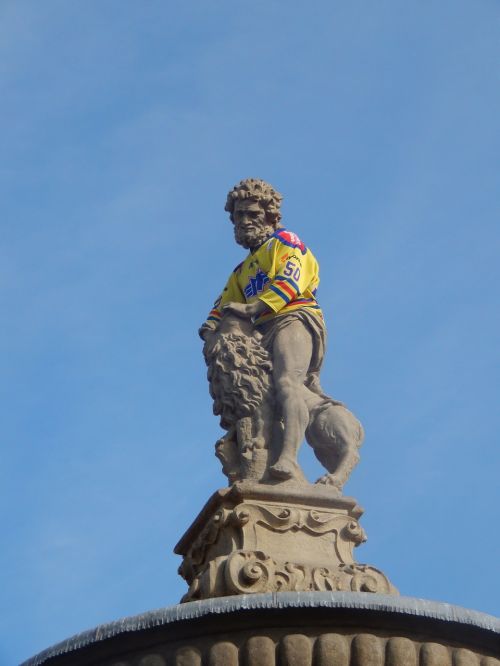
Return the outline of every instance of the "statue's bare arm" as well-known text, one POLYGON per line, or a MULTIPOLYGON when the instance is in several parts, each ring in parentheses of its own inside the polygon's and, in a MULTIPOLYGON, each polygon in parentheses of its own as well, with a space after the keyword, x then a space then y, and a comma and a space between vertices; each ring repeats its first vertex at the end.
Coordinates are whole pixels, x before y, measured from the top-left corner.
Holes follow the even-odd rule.
MULTIPOLYGON (((243 319, 252 320, 269 308, 260 300, 257 300, 249 304, 232 301, 228 303, 221 308, 222 313, 233 314, 243 319)), ((214 322, 206 322, 199 330, 199 336, 206 342, 216 331, 219 325, 214 322)))
POLYGON ((226 304, 222 309, 223 312, 228 312, 245 319, 252 319, 263 313, 265 311, 269 309, 265 303, 259 299, 258 299, 250 303, 244 304, 246 303, 231 302, 226 304))

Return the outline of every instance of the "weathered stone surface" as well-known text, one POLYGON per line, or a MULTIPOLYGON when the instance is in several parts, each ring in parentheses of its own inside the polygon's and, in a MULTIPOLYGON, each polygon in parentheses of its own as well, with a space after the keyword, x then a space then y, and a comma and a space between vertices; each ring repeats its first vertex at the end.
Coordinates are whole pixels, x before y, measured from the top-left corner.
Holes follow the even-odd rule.
POLYGON ((448 648, 440 644, 434 643, 425 643, 421 646, 420 657, 422 666, 450 666, 451 661, 448 648))
POLYGON ((243 595, 184 604, 111 623, 79 635, 41 653, 22 666, 138 666, 144 657, 161 656, 169 666, 199 666, 233 664, 252 666, 259 663, 259 649, 262 657, 261 666, 273 666, 277 656, 283 655, 282 646, 296 643, 298 635, 307 664, 311 654, 313 666, 371 666, 375 663, 385 666, 416 666, 413 655, 420 655, 417 666, 457 666, 472 654, 470 666, 499 666, 500 646, 500 621, 494 617, 448 605, 411 598, 386 595, 345 592, 301 592, 258 595, 243 595), (305 647, 304 638, 310 644, 305 647))
POLYGON ((454 650, 453 657, 453 666, 479 666, 479 657, 469 650, 463 649, 458 649, 454 650))
POLYGON ((211 646, 209 653, 209 658, 208 662, 209 666, 238 666, 239 656, 239 650, 233 643, 227 642, 218 642, 211 646))
MULTIPOLYGON (((216 453, 230 482, 248 480, 266 483, 275 483, 271 465, 281 447, 282 429, 276 427, 275 407, 275 395, 272 382, 272 358, 260 342, 261 336, 250 324, 239 318, 225 315, 216 333, 212 334, 205 344, 204 352, 209 371, 210 391, 214 399, 214 411, 221 416, 221 422, 230 432, 216 443, 216 453)), ((329 472, 317 481, 329 486, 332 495, 339 495, 352 470, 359 460, 358 450, 363 440, 363 430, 360 423, 344 405, 320 397, 310 403, 310 414, 305 436, 318 458, 329 472)), ((309 485, 295 461, 291 477, 296 484, 309 485)))
POLYGON ((229 192, 225 207, 234 225, 235 241, 251 252, 233 274, 200 330, 214 409, 226 434, 216 443, 216 453, 233 488, 241 483, 262 488, 261 501, 243 495, 239 505, 230 504, 231 492, 209 516, 205 510, 175 548, 184 557, 179 572, 190 585, 184 601, 236 594, 309 590, 346 590, 397 593, 384 574, 373 567, 355 563, 351 549, 366 538, 355 514, 325 506, 325 498, 341 498, 343 486, 359 459, 358 450, 365 436, 360 422, 342 403, 327 396, 318 381, 326 343, 326 330, 315 292, 319 281, 319 267, 313 254, 296 235, 280 227, 282 197, 270 184, 258 179, 245 179, 229 192), (298 465, 297 454, 305 438, 327 472, 312 487, 298 465), (319 489, 318 504, 311 489, 319 489))
POLYGON ((176 547, 175 552, 184 556, 179 572, 189 584, 189 590, 183 601, 238 594, 311 590, 345 590, 388 593, 398 593, 382 572, 371 566, 356 564, 352 550, 366 539, 358 520, 362 510, 352 498, 333 498, 326 487, 302 487, 289 484, 286 490, 279 486, 247 483, 236 484, 215 494, 176 547))
POLYGON ((414 643, 409 639, 401 637, 393 637, 388 640, 386 647, 386 666, 417 666, 417 657, 414 643))
POLYGON ((314 662, 315 666, 349 666, 350 656, 350 648, 345 637, 341 635, 332 633, 319 636, 315 643, 314 650, 314 662))
POLYGON ((274 642, 270 637, 264 636, 253 636, 246 642, 243 648, 243 666, 274 666, 276 662, 275 657, 276 648, 274 642))
POLYGON ((332 493, 339 495, 346 480, 359 459, 358 453, 364 434, 360 423, 342 404, 326 395, 319 384, 319 373, 325 349, 326 331, 322 315, 316 300, 316 288, 319 282, 319 266, 311 251, 298 237, 280 226, 282 196, 270 185, 259 179, 245 179, 229 192, 225 207, 233 224, 236 242, 251 252, 232 275, 199 332, 205 343, 204 352, 214 410, 227 434, 217 442, 216 451, 230 482, 247 479, 267 483, 291 479, 300 484, 308 484, 297 462, 297 453, 305 437, 327 472, 317 482, 331 486, 332 493))
POLYGON ((312 647, 310 638, 301 634, 292 634, 284 636, 280 643, 279 651, 280 659, 279 663, 288 666, 312 666, 312 647))
POLYGON ((380 640, 377 636, 370 634, 360 634, 354 637, 351 648, 351 660, 352 666, 384 666, 384 659, 383 652, 380 640))
POLYGON ((195 648, 189 647, 182 647, 176 651, 175 656, 175 666, 201 666, 201 654, 199 650, 195 648))

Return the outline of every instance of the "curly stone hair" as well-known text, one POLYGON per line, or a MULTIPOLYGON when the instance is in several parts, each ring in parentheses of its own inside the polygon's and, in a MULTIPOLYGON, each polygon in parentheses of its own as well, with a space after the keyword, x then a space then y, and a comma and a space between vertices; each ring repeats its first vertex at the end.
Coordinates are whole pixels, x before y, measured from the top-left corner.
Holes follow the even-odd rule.
POLYGON ((278 227, 282 216, 280 210, 281 203, 283 199, 282 195, 274 189, 271 185, 260 179, 249 178, 241 181, 228 193, 225 206, 225 210, 229 212, 231 221, 234 222, 233 215, 236 200, 251 199, 256 201, 262 206, 265 211, 267 221, 275 227, 278 227))

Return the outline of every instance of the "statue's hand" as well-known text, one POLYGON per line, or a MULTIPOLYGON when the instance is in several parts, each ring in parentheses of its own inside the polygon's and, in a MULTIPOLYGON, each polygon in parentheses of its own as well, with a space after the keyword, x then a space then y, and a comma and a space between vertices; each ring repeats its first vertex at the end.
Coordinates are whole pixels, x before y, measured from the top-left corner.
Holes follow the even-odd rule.
POLYGON ((250 305, 248 304, 244 304, 236 302, 230 302, 223 307, 222 310, 223 313, 230 313, 242 318, 246 319, 250 319, 252 315, 249 311, 250 305))
POLYGON ((252 319, 268 308, 261 300, 257 300, 248 304, 244 304, 236 302, 231 302, 225 305, 222 309, 223 313, 228 312, 245 319, 252 319))
POLYGON ((198 329, 198 333, 201 339, 205 342, 206 342, 212 337, 215 332, 215 327, 208 326, 205 324, 198 329))

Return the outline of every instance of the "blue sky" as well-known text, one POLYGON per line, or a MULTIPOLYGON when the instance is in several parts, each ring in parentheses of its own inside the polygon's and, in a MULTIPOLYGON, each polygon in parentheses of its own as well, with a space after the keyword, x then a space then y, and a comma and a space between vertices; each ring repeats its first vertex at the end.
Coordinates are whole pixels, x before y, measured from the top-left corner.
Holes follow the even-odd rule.
MULTIPOLYGON (((3 0, 0 4, 0 155, 2 218, 0 253, 1 342, 0 427, 2 503, 0 664, 12 664, 70 635, 96 624, 178 602, 185 589, 172 548, 211 493, 225 483, 212 447, 220 432, 209 398, 197 329, 233 266, 243 259, 223 209, 227 191, 243 177, 264 177, 284 194, 284 222, 312 248, 321 263, 320 299, 331 335, 321 383, 360 417, 367 432, 361 462, 345 490, 367 509, 362 522, 370 540, 357 551, 357 559, 382 568, 403 594, 444 601, 496 614, 500 595, 498 514, 499 238, 498 228, 499 4, 491 0, 304 2, 292 1, 216 2, 3 0)), ((321 472, 305 447, 301 459, 311 480, 321 472)))

